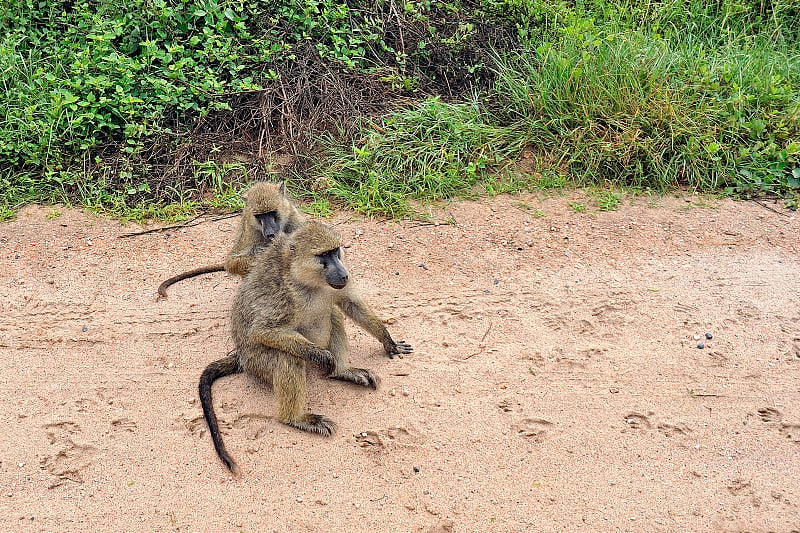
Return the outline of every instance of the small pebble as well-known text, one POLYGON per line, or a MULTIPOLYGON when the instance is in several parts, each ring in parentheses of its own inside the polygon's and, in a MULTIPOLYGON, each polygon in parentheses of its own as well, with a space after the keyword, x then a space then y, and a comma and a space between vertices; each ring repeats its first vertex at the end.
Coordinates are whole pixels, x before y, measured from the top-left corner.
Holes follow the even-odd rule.
POLYGON ((84 326, 83 328, 82 326, 82 331, 85 332, 89 331, 88 330, 88 328, 84 326))
POLYGON ((699 340, 701 338, 700 335, 696 334, 694 334, 693 337, 694 340, 699 340))
POLYGON ((408 396, 410 395, 410 391, 409 390, 404 388, 403 390, 402 388, 402 395, 404 396, 408 396))
POLYGON ((698 349, 703 349, 705 348, 705 344, 701 342, 702 343, 698 343, 697 346, 698 349))
POLYGON ((419 473, 420 471, 419 467, 415 466, 413 468, 414 473, 419 473))
POLYGON ((302 503, 303 499, 298 497, 297 499, 296 497, 296 501, 299 503, 302 503))
POLYGON ((713 337, 714 336, 710 333, 705 333, 705 338, 709 340, 711 340, 713 337))
POLYGON ((361 435, 362 437, 366 437, 368 436, 366 432, 362 432, 361 435))

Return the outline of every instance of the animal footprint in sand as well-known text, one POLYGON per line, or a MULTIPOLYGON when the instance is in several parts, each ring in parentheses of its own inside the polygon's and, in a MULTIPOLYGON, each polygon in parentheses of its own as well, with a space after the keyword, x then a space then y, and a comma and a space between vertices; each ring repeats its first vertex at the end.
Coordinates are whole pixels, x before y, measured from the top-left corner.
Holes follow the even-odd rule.
POLYGON ((111 422, 112 429, 116 432, 134 432, 137 426, 135 422, 129 419, 125 418, 116 419, 111 422))
POLYGON ((531 438, 537 443, 542 441, 547 433, 547 430, 553 426, 553 423, 543 419, 529 418, 525 418, 513 425, 512 428, 517 435, 527 438, 531 438))
POLYGON ((41 459, 40 463, 49 473, 57 478, 55 482, 50 485, 51 489, 68 481, 83 483, 85 471, 91 463, 97 449, 91 446, 76 444, 71 438, 80 432, 80 427, 75 422, 65 421, 45 425, 43 428, 51 445, 58 445, 63 448, 53 455, 49 455, 41 459))
MULTIPOLYGON (((178 419, 175 423, 181 425, 192 435, 201 439, 205 434, 207 427, 203 415, 199 415, 189 419, 178 419)), ((230 428, 229 423, 226 428, 230 428)))
POLYGON ((791 441, 795 443, 800 443, 800 424, 782 421, 784 415, 778 410, 772 407, 758 408, 758 415, 763 422, 768 423, 780 423, 779 432, 791 441))
POLYGON ((423 442, 424 438, 415 430, 403 427, 390 427, 390 428, 373 431, 367 430, 356 434, 356 442, 364 449, 378 450, 387 447, 395 448, 414 447, 419 445, 423 442))
POLYGON ((770 407, 767 407, 758 409, 758 415, 764 423, 779 422, 782 417, 781 413, 777 409, 770 407))
POLYGON ((269 421, 275 417, 254 413, 241 414, 236 416, 232 424, 232 428, 245 430, 247 440, 255 440, 260 438, 267 434, 269 429, 269 421))
POLYGON ((658 431, 664 435, 668 437, 672 437, 680 435, 686 435, 692 431, 685 424, 679 423, 674 425, 666 423, 660 423, 657 427, 658 431))
POLYGON ((58 480, 49 486, 55 487, 60 485, 67 481, 72 481, 78 483, 83 483, 85 470, 91 465, 92 459, 96 453, 96 448, 89 446, 76 444, 69 439, 66 447, 54 455, 46 457, 41 460, 41 464, 58 480))
POLYGON ((780 432, 784 435, 791 441, 795 443, 800 443, 800 424, 783 422, 781 424, 780 432))
POLYGON ((624 420, 628 427, 632 429, 651 429, 651 424, 648 416, 639 413, 633 412, 625 416, 624 420))
POLYGON ((790 351, 790 355, 794 357, 796 359, 800 359, 800 338, 794 338, 792 342, 792 346, 790 351))
POLYGON ((68 440, 69 436, 76 434, 80 431, 80 427, 77 423, 70 421, 61 421, 63 422, 52 423, 44 425, 43 428, 46 432, 50 444, 54 444, 59 441, 64 441, 68 440))

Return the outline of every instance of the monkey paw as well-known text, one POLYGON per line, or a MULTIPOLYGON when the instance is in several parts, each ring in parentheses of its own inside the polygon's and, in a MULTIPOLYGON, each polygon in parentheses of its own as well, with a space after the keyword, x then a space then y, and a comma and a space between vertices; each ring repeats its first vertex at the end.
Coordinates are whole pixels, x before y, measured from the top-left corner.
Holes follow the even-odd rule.
POLYGON ((330 378, 344 381, 348 381, 361 386, 377 389, 377 387, 379 380, 370 370, 359 368, 347 368, 338 371, 331 375, 330 378))
POLYGON ((322 435, 328 437, 332 435, 336 427, 334 422, 322 415, 314 414, 305 414, 301 420, 291 420, 284 422, 290 426, 305 431, 322 435))
POLYGON ((389 341, 384 344, 385 351, 386 351, 390 358, 394 358, 394 355, 399 354, 407 354, 413 352, 412 346, 404 341, 394 341, 390 339, 389 341))

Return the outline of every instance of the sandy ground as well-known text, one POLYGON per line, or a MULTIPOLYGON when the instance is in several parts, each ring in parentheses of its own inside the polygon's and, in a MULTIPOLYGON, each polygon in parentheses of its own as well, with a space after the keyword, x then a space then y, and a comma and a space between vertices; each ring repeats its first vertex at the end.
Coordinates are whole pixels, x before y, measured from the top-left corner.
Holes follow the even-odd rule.
POLYGON ((243 470, 242 480, 233 480, 215 455, 195 392, 201 369, 230 350, 229 307, 239 281, 218 272, 174 285, 167 301, 155 301, 155 286, 174 272, 218 261, 234 239, 235 218, 126 239, 119 236, 140 228, 72 210, 30 207, 14 221, 1 224, 0 416, 5 422, 0 448, 0 530, 5 531, 552 531, 799 531, 800 522, 800 215, 778 208, 778 213, 755 203, 690 197, 628 200, 615 212, 598 212, 575 194, 571 197, 518 196, 451 204, 434 213, 440 224, 368 221, 343 212, 330 220, 344 237, 352 272, 366 299, 387 322, 395 337, 411 342, 417 351, 402 359, 386 359, 377 340, 350 326, 351 361, 382 376, 381 388, 372 392, 311 373, 308 407, 337 421, 338 433, 328 440, 277 423, 271 389, 241 374, 215 383, 215 402, 227 445, 243 470), (569 205, 576 200, 590 206, 581 213, 569 205))

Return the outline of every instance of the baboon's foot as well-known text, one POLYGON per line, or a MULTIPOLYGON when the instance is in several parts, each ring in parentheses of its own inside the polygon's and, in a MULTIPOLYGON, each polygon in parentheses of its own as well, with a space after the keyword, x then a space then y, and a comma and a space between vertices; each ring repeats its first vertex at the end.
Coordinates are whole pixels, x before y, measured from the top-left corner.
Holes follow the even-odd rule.
POLYGON ((314 414, 308 414, 303 416, 300 420, 291 420, 284 422, 290 426, 305 431, 322 435, 327 437, 332 435, 335 430, 335 423, 322 415, 314 414))
POLYGON ((364 387, 369 387, 376 389, 380 379, 368 369, 356 368, 345 368, 337 371, 329 376, 330 378, 344 381, 348 381, 364 387))

